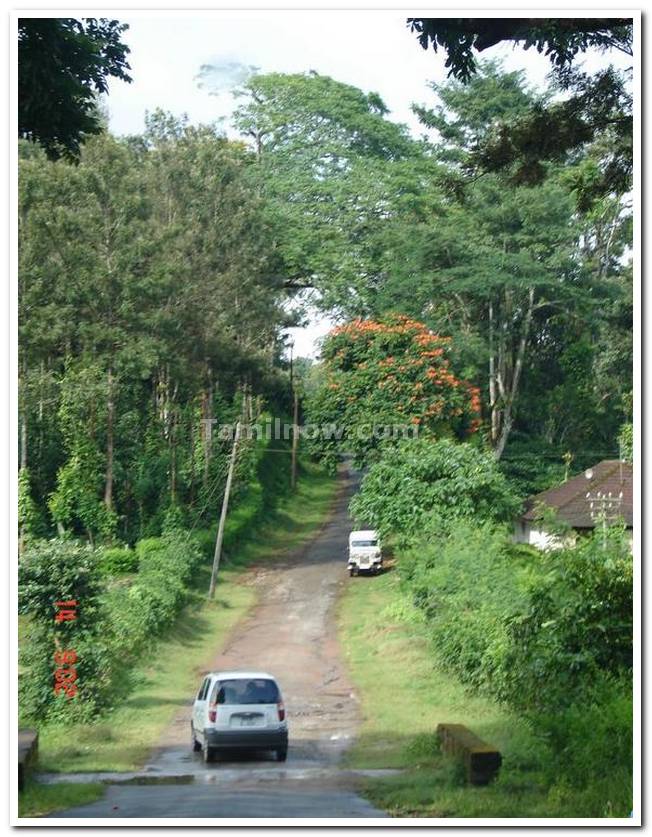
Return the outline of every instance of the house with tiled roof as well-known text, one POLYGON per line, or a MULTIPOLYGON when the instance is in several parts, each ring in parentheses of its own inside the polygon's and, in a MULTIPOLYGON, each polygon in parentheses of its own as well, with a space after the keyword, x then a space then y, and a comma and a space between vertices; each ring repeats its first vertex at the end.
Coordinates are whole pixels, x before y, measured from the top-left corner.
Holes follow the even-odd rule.
POLYGON ((556 519, 570 527, 574 538, 606 523, 623 522, 631 538, 633 530, 633 469, 631 464, 618 460, 604 460, 556 487, 529 497, 525 504, 525 510, 516 522, 514 538, 516 542, 532 544, 540 548, 562 546, 559 536, 546 530, 546 511, 552 511, 556 519))

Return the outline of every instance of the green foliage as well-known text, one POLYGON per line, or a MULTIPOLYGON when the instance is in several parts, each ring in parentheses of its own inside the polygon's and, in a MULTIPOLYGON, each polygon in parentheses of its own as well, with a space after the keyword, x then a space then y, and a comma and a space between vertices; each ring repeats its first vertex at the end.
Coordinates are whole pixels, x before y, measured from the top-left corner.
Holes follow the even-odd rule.
MULTIPOLYGON (((275 365, 280 362, 280 332, 287 318, 281 307, 287 293, 277 272, 275 249, 262 214, 261 201, 248 181, 252 158, 240 143, 232 143, 208 127, 195 128, 158 111, 149 117, 144 137, 122 142, 104 134, 85 143, 78 166, 49 162, 41 155, 22 155, 20 169, 20 369, 20 410, 27 431, 26 452, 34 466, 34 499, 52 535, 52 525, 93 542, 121 540, 132 544, 140 537, 159 534, 165 527, 168 508, 178 507, 185 525, 206 524, 224 481, 229 446, 207 433, 205 422, 230 423, 239 414, 243 386, 259 400, 282 401, 287 384, 275 365)), ((243 461, 233 489, 235 494, 247 476, 243 461)))
POLYGON ((74 783, 70 782, 46 784, 28 780, 25 787, 19 794, 18 802, 19 812, 19 817, 43 817, 53 812, 91 803, 102 797, 107 787, 102 782, 88 783, 74 783))
MULTIPOLYGON (((458 378, 478 387, 484 401, 482 431, 495 449, 514 437, 560 456, 570 451, 578 465, 586 450, 612 457, 619 426, 628 418, 620 397, 631 390, 631 269, 626 265, 632 222, 618 191, 603 196, 595 184, 620 146, 609 129, 589 146, 549 167, 547 181, 533 189, 516 186, 505 171, 465 180, 463 170, 500 120, 518 120, 537 102, 520 75, 488 63, 466 87, 455 82, 435 86, 436 102, 417 109, 425 125, 440 134, 435 142, 413 142, 404 126, 393 124, 379 98, 321 75, 255 75, 246 82, 235 122, 254 149, 160 111, 150 114, 144 135, 121 141, 104 134, 86 141, 77 166, 50 162, 32 147, 21 152, 19 185, 20 221, 20 405, 34 501, 49 536, 58 528, 93 541, 130 542, 162 532, 168 508, 178 507, 186 524, 204 528, 214 520, 213 505, 224 485, 228 446, 206 434, 204 421, 231 423, 239 413, 242 388, 270 403, 288 404, 287 376, 281 373, 281 330, 300 315, 289 315, 286 300, 310 285, 328 312, 381 323, 389 310, 417 319, 438 334, 451 335, 445 357, 458 378)), ((468 411, 467 388, 424 381, 402 369, 397 350, 393 384, 380 391, 379 356, 356 380, 366 396, 328 389, 317 368, 310 398, 318 423, 346 411, 354 426, 379 419, 418 419, 438 434, 471 430, 481 404, 468 411), (441 416, 423 414, 439 395, 446 401, 441 416)), ((543 487, 556 470, 523 464, 516 476, 520 490, 543 487)), ((337 438, 319 450, 334 462, 337 438)), ((364 458, 377 447, 375 439, 359 444, 364 458)), ((246 481, 246 458, 234 492, 246 481)))
POLYGON ((436 441, 420 437, 385 449, 380 460, 372 465, 363 480, 361 489, 351 503, 351 511, 357 520, 364 521, 386 533, 394 533, 404 542, 421 537, 425 529, 433 531, 442 526, 451 526, 455 521, 473 517, 478 524, 487 521, 511 520, 519 508, 519 503, 492 455, 470 444, 459 444, 447 439, 436 441))
POLYGON ((415 164, 427 165, 418 143, 410 138, 406 128, 387 119, 387 108, 377 94, 362 91, 315 72, 287 75, 275 73, 253 76, 242 88, 243 103, 235 113, 236 128, 254 145, 258 163, 252 171, 253 182, 265 197, 266 213, 291 290, 317 286, 320 291, 320 305, 358 315, 363 313, 373 287, 386 274, 390 232, 393 228, 394 217, 420 193, 419 172, 415 164))
POLYGON ((322 348, 326 376, 321 387, 312 393, 307 404, 308 417, 321 431, 312 446, 326 460, 334 461, 336 450, 353 452, 359 465, 371 461, 385 439, 410 438, 418 431, 432 437, 454 434, 462 437, 477 430, 479 423, 479 391, 453 375, 447 355, 449 339, 433 333, 422 324, 401 315, 389 315, 379 320, 355 320, 331 331, 322 348))
POLYGON ((138 558, 135 551, 126 547, 113 547, 100 550, 100 555, 99 562, 103 574, 109 576, 135 572, 138 568, 138 558))
POLYGON ((470 518, 460 520, 446 533, 440 532, 433 541, 420 540, 400 559, 400 572, 416 604, 424 611, 438 656, 464 681, 493 695, 526 712, 558 710, 580 701, 604 675, 627 676, 632 666, 632 560, 626 538, 616 529, 612 530, 605 550, 601 536, 583 539, 577 546, 546 552, 521 548, 511 543, 510 531, 470 518))
POLYGON ((615 47, 631 53, 633 34, 632 20, 628 18, 565 18, 561 19, 535 18, 408 18, 411 31, 418 33, 418 41, 423 49, 443 47, 447 54, 446 66, 450 68, 448 74, 467 82, 477 70, 474 54, 502 42, 517 44, 526 50, 534 46, 539 53, 544 53, 556 67, 566 67, 573 63, 577 56, 590 48, 605 49, 615 47))
POLYGON ((424 615, 431 646, 438 659, 472 690, 501 700, 526 717, 544 747, 538 752, 553 805, 601 816, 627 816, 632 804, 632 561, 627 540, 618 529, 612 530, 605 549, 601 537, 584 538, 577 546, 544 553, 512 544, 508 531, 472 520, 460 521, 445 535, 440 532, 434 541, 422 541, 400 556, 399 567, 402 583, 424 615))
POLYGON ((18 135, 39 142, 52 160, 64 156, 75 158, 79 155, 80 145, 87 136, 99 133, 104 128, 97 104, 97 96, 108 92, 109 78, 114 77, 130 83, 126 57, 130 49, 119 39, 128 26, 115 20, 86 18, 82 21, 68 18, 29 17, 19 19, 18 33, 19 89, 18 135))
POLYGON ((495 679, 502 677, 504 656, 508 647, 508 625, 511 618, 526 607, 528 583, 536 569, 536 557, 513 551, 508 530, 468 518, 457 522, 447 535, 441 535, 433 542, 419 541, 400 561, 400 572, 417 606, 423 610, 437 655, 464 683, 489 692, 495 691, 495 679))
MULTIPOLYGON (((190 596, 199 566, 212 558, 215 538, 215 530, 191 531, 183 530, 180 510, 170 506, 163 536, 139 539, 134 548, 104 547, 96 550, 67 539, 29 544, 19 570, 21 613, 31 616, 21 648, 20 702, 22 717, 31 722, 37 717, 68 724, 89 720, 115 706, 133 685, 130 671, 154 640, 170 628, 190 596), (79 691, 74 699, 53 696, 53 655, 57 642, 66 640, 76 650, 79 691), (53 601, 74 597, 79 602, 78 619, 55 626, 53 601), (106 576, 138 570, 131 582, 106 585, 106 576)), ((248 541, 289 490, 289 470, 286 461, 264 441, 243 441, 239 478, 241 482, 230 509, 225 530, 223 558, 225 565, 236 559, 235 551, 248 541)))
POLYGON ((160 538, 137 543, 136 550, 139 560, 138 574, 135 581, 127 590, 113 590, 106 595, 107 606, 110 610, 116 638, 115 654, 126 664, 142 653, 143 645, 171 624, 187 598, 189 582, 202 559, 202 555, 186 532, 173 531, 160 538))
POLYGON ((152 555, 156 554, 164 549, 164 539, 160 537, 153 537, 139 540, 135 546, 135 553, 138 559, 139 565, 149 560, 152 555))
POLYGON ((19 565, 19 612, 30 616, 26 639, 21 643, 20 656, 19 700, 22 716, 32 720, 48 718, 71 721, 90 717, 108 698, 112 657, 109 652, 110 628, 107 624, 107 615, 101 596, 102 588, 101 573, 97 554, 90 547, 64 540, 36 541, 26 550, 19 565), (58 666, 53 656, 57 650, 75 650, 78 694, 70 698, 62 691, 54 694, 54 673, 58 666), (54 617, 62 609, 55 606, 56 601, 75 601, 76 620, 56 622, 54 617))
POLYGON ((528 708, 541 708, 562 706, 580 700, 602 673, 624 675, 631 673, 633 625, 633 568, 628 539, 619 529, 612 529, 605 545, 600 534, 581 541, 576 547, 557 550, 542 557, 542 572, 529 589, 527 610, 514 616, 508 623, 509 647, 505 662, 505 678, 501 691, 512 704, 528 708))
POLYGON ((102 584, 96 552, 89 547, 81 545, 73 541, 59 540, 37 541, 28 548, 19 564, 19 612, 46 623, 53 622, 56 611, 54 602, 75 599, 78 603, 78 617, 75 623, 63 623, 61 629, 66 630, 81 627, 91 629, 97 615, 102 584))
POLYGON ((172 532, 184 530, 184 513, 182 508, 178 506, 170 506, 170 508, 166 511, 163 523, 162 530, 163 534, 167 534, 172 532))
POLYGON ((23 541, 39 536, 43 534, 43 522, 37 505, 34 501, 32 496, 31 477, 30 472, 27 468, 23 468, 19 471, 18 480, 18 521, 20 536, 23 541))
POLYGON ((58 414, 59 424, 68 453, 68 458, 57 474, 57 485, 49 500, 49 510, 55 522, 66 528, 70 527, 75 531, 87 533, 91 539, 97 536, 109 538, 115 533, 116 515, 101 499, 101 492, 106 466, 106 458, 94 427, 95 423, 104 419, 107 393, 105 376, 97 365, 85 358, 85 362, 69 363, 61 385, 61 398, 58 414))
POLYGON ((562 713, 541 714, 533 717, 534 730, 548 746, 545 766, 551 787, 550 796, 557 801, 569 801, 601 816, 627 817, 632 809, 633 787, 633 697, 631 679, 607 677, 600 678, 579 703, 572 704, 562 713))
POLYGON ((622 425, 620 430, 619 441, 620 454, 623 460, 632 463, 633 461, 633 435, 633 424, 630 422, 622 425))
POLYGON ((552 445, 544 440, 519 433, 514 433, 504 455, 500 461, 500 470, 519 497, 525 498, 561 484, 568 476, 578 469, 595 464, 595 456, 574 458, 572 454, 568 470, 564 458, 564 452, 556 445, 552 445))

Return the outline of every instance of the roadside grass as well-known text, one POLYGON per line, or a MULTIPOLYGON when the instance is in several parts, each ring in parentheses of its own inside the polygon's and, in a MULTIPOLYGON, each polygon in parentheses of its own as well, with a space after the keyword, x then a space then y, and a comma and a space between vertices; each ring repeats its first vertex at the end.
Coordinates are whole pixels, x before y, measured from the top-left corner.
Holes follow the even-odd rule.
POLYGON ((363 792, 374 804, 397 817, 515 817, 582 816, 575 808, 571 814, 570 799, 550 798, 540 767, 538 745, 525 722, 489 700, 471 695, 455 677, 439 668, 431 650, 422 617, 399 587, 398 574, 390 570, 379 576, 352 579, 340 603, 339 618, 340 638, 361 705, 364 720, 359 735, 344 759, 352 768, 401 768, 404 772, 387 778, 366 780, 363 792), (459 765, 439 752, 434 732, 439 722, 462 723, 502 752, 503 764, 498 780, 487 787, 466 787, 459 765))
POLYGON ((19 796, 19 805, 18 816, 22 818, 31 817, 41 817, 58 810, 90 803, 102 797, 107 787, 100 783, 61 783, 49 785, 42 784, 29 780, 19 796))
POLYGON ((335 493, 337 481, 314 464, 305 461, 295 494, 283 497, 272 511, 264 517, 225 559, 220 569, 214 602, 206 599, 211 567, 208 561, 197 575, 189 602, 170 630, 154 644, 136 669, 126 673, 133 686, 124 702, 96 722, 77 724, 74 728, 48 725, 39 729, 39 770, 56 772, 127 771, 141 767, 157 741, 178 710, 192 699, 199 680, 236 625, 256 602, 255 589, 243 583, 246 569, 253 564, 278 558, 307 541, 328 515, 335 493))

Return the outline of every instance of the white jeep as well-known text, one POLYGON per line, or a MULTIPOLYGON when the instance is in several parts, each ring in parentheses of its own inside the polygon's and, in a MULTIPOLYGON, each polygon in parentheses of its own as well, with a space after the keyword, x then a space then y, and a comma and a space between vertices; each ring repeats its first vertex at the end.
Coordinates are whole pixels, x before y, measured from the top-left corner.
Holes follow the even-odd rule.
POLYGON ((382 554, 380 540, 378 534, 375 530, 357 530, 349 534, 348 569, 350 575, 356 575, 361 571, 367 571, 373 573, 379 573, 382 568, 382 554))

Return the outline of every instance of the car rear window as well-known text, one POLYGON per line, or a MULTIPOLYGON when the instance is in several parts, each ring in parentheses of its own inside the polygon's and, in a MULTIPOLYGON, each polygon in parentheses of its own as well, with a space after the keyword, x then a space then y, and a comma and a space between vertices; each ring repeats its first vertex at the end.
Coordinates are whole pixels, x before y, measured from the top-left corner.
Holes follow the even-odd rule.
POLYGON ((377 540, 359 540, 351 542, 351 547, 373 547, 377 546, 377 540))
POLYGON ((279 691, 275 682, 270 679, 238 679, 219 681, 215 686, 211 702, 218 704, 232 705, 253 704, 273 704, 279 701, 279 691))

